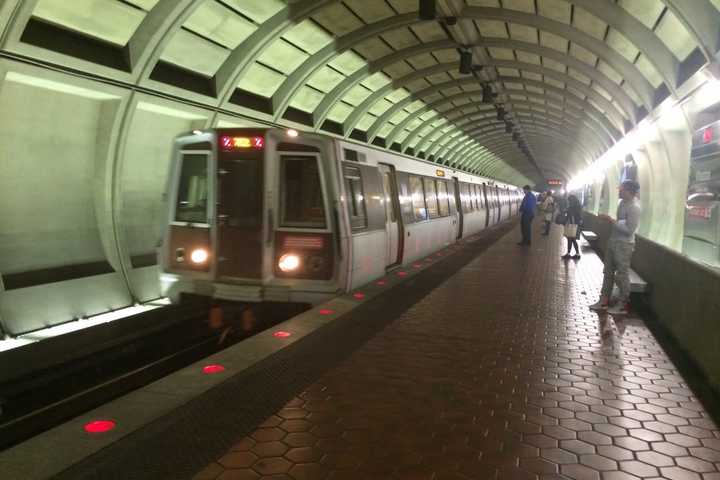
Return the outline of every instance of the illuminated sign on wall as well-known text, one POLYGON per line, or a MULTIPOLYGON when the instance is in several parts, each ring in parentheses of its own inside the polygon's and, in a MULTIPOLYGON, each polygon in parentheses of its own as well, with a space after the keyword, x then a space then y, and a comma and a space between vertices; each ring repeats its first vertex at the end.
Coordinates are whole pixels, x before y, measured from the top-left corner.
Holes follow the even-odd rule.
POLYGON ((712 142, 713 138, 713 130, 712 125, 711 127, 707 127, 703 132, 703 143, 706 144, 712 142))
POLYGON ((559 186, 563 185, 563 184, 562 180, 558 179, 548 179, 547 182, 548 185, 555 186, 559 186))
POLYGON ((248 137, 220 136, 220 144, 223 150, 261 149, 264 148, 264 137, 248 137))
POLYGON ((438 170, 440 169, 436 170, 436 175, 439 177, 445 177, 445 172, 442 170, 438 170))

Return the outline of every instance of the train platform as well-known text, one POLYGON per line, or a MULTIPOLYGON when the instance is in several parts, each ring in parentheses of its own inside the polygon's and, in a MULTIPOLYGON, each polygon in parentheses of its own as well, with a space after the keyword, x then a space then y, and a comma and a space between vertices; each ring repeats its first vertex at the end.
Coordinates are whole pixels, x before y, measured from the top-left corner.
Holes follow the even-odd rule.
POLYGON ((61 479, 132 478, 218 480, 279 479, 424 479, 635 480, 639 479, 720 480, 720 430, 642 319, 635 316, 616 318, 587 309, 597 298, 602 280, 602 262, 589 251, 578 261, 561 261, 564 246, 559 229, 547 238, 535 233, 532 247, 518 247, 519 228, 504 227, 445 251, 443 260, 431 259, 410 279, 389 278, 386 292, 376 293, 385 282, 352 294, 357 304, 341 317, 247 370, 223 381, 218 387, 100 450, 56 476, 61 479))

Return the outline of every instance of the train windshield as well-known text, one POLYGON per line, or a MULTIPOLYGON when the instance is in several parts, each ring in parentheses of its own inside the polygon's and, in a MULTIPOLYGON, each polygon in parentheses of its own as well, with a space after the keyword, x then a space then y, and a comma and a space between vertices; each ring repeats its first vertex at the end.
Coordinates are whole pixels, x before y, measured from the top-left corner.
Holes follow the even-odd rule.
POLYGON ((208 163, 208 158, 206 154, 183 154, 182 159, 175 213, 175 222, 197 223, 208 224, 207 213, 208 185, 207 177, 208 163))
POLYGON ((326 218, 317 157, 313 156, 293 155, 282 155, 281 160, 281 225, 285 227, 314 228, 326 228, 326 218))

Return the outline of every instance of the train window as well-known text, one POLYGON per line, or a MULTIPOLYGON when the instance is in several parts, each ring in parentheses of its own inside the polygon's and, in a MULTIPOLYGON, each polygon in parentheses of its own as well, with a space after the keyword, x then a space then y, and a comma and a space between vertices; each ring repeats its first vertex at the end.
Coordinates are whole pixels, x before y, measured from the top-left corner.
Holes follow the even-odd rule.
POLYGON ((479 186, 475 184, 474 183, 471 187, 473 205, 476 210, 480 210, 482 207, 481 197, 480 192, 479 186))
POLYGON ((396 172, 396 176, 398 189, 400 207, 403 220, 406 223, 413 223, 415 220, 413 212, 412 198, 409 190, 408 175, 401 172, 396 172))
POLYGON ((390 222, 392 223, 396 222, 395 212, 395 208, 392 203, 393 201, 392 194, 393 196, 392 180, 391 173, 385 170, 382 174, 384 193, 384 200, 386 207, 386 212, 388 212, 390 217, 390 222))
POLYGON ((440 216, 447 216, 450 214, 449 209, 449 201, 447 189, 447 185, 444 181, 436 180, 437 185, 439 212, 440 216))
POLYGON ((348 212, 353 230, 361 230, 367 228, 367 214, 360 170, 355 167, 345 166, 344 170, 345 174, 345 184, 347 197, 348 212))
POLYGON ((423 180, 428 216, 431 218, 436 218, 439 216, 438 209, 438 205, 437 192, 434 179, 424 177, 423 180))
POLYGON ((176 204, 175 221, 179 222, 196 223, 208 223, 207 212, 208 186, 207 178, 208 158, 206 154, 183 154, 181 162, 181 167, 176 204))
POLYGON ((466 183, 460 183, 460 193, 463 213, 468 213, 473 210, 471 205, 469 185, 466 183))
POLYGON ((326 228, 325 211, 317 157, 301 155, 281 155, 281 187, 280 191, 281 203, 281 215, 280 224, 284 227, 319 228, 326 228))
POLYGON ((413 209, 415 219, 419 221, 428 219, 428 215, 425 203, 425 198, 423 190, 422 179, 412 174, 409 178, 413 209))

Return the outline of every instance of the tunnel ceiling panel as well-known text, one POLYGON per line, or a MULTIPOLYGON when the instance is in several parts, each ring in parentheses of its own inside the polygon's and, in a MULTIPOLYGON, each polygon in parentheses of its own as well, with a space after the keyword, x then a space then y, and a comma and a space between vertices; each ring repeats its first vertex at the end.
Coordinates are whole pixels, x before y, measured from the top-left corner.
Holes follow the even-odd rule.
MULTIPOLYGON (((543 156, 524 156, 498 120, 494 106, 482 103, 481 84, 491 85, 522 138, 544 155, 556 147, 555 163, 569 147, 553 142, 538 144, 535 136, 524 138, 526 124, 547 134, 562 136, 565 128, 555 120, 569 119, 576 127, 577 152, 601 153, 665 97, 674 93, 689 69, 697 70, 711 56, 699 29, 688 30, 689 6, 684 2, 665 0, 449 0, 437 3, 438 20, 421 22, 417 17, 418 0, 195 0, 40 0, 30 6, 27 33, 18 40, 43 49, 30 51, 44 60, 58 61, 57 53, 86 63, 68 63, 74 69, 104 60, 88 58, 89 48, 110 48, 127 65, 108 77, 143 84, 149 79, 172 86, 174 93, 214 109, 241 106, 248 115, 254 110, 280 124, 289 120, 306 124, 308 128, 348 136, 389 147, 420 148, 415 154, 468 152, 507 163, 501 170, 520 183, 543 178, 543 156), (87 42, 88 46, 55 45, 41 37, 64 30, 72 36, 70 43, 87 42), (454 129, 443 148, 431 148, 435 138, 429 124, 454 129), (477 67, 470 75, 458 73, 460 51, 468 48, 477 67), (443 17, 456 17, 458 22, 443 21, 443 17), (42 50, 55 51, 43 59, 42 50)), ((705 15, 720 24, 720 0, 697 0, 705 15)), ((582 153, 567 159, 568 167, 593 160, 582 153)))

